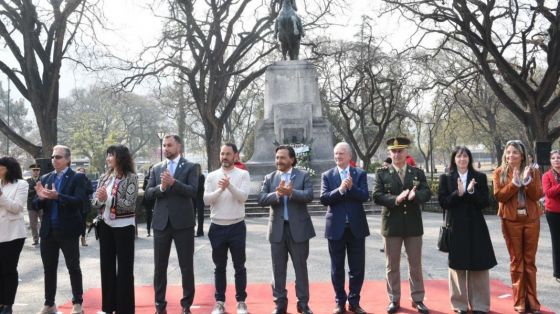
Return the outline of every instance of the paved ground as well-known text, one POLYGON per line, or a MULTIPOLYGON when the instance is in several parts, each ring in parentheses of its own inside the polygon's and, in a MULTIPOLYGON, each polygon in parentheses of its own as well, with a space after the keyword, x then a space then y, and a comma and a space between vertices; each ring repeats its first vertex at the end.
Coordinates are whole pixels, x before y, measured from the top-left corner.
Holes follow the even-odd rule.
MULTIPOLYGON (((43 275, 39 249, 31 246, 31 240, 27 239, 19 264, 20 282, 14 309, 16 313, 36 313, 43 303, 43 275)), ((247 265, 249 283, 268 283, 271 279, 271 269, 269 245, 265 238, 267 218, 248 218, 247 265)), ((560 314, 560 284, 552 277, 550 233, 544 216, 541 222, 541 232, 537 259, 538 273, 538 295, 542 304, 560 314)), ((424 275, 426 279, 447 279, 447 256, 436 249, 437 234, 441 220, 441 214, 424 213, 425 232, 423 254, 424 275)), ((324 232, 324 218, 316 215, 313 220, 318 236, 311 240, 309 263, 310 281, 321 282, 330 281, 330 265, 326 240, 322 236, 324 232)), ((380 233, 380 215, 369 215, 368 219, 372 235, 366 241, 367 258, 366 263, 366 280, 380 280, 384 278, 384 255, 379 249, 383 247, 380 233)), ((151 285, 153 273, 153 262, 152 238, 147 238, 145 228, 141 225, 136 243, 135 281, 136 285, 151 285)), ((498 279, 509 284, 509 259, 501 232, 499 220, 494 215, 487 218, 499 265, 492 269, 490 274, 492 279, 498 279)), ((99 258, 99 245, 93 238, 88 238, 89 246, 81 248, 81 264, 84 277, 84 289, 100 287, 99 258)), ((213 265, 211 259, 211 248, 207 237, 196 238, 195 249, 195 278, 197 283, 213 283, 213 265)), ((71 299, 69 278, 61 255, 59 269, 57 303, 62 304, 71 299)), ((174 251, 170 260, 169 276, 169 284, 180 284, 179 268, 174 251)), ((387 298, 385 291, 362 291, 362 298, 387 298)), ((230 264, 228 271, 228 282, 233 282, 233 270, 230 264)), ((290 267, 288 280, 294 281, 293 271, 290 267)), ((402 274, 407 274, 406 263, 402 263, 402 274)))

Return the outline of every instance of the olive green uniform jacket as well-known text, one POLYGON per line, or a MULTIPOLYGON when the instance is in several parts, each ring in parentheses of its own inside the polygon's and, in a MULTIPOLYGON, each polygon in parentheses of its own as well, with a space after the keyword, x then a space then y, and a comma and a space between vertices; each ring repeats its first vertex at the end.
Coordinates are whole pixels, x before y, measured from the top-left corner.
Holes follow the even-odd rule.
POLYGON ((382 211, 381 234, 385 237, 402 237, 419 236, 423 235, 422 213, 421 215, 422 204, 429 200, 432 194, 428 185, 423 171, 415 167, 408 165, 406 169, 404 184, 401 181, 397 172, 394 167, 382 168, 377 171, 374 187, 373 197, 376 204, 383 206, 382 211), (411 190, 415 185, 417 189, 415 198, 411 201, 407 199, 396 206, 396 197, 404 190, 409 189, 411 190))

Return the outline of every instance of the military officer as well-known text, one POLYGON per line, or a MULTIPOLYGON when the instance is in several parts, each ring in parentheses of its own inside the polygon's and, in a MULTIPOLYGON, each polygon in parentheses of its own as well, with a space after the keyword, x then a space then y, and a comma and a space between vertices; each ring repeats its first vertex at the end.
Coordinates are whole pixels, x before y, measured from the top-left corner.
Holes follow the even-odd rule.
POLYGON ((400 262, 401 250, 403 243, 408 257, 412 306, 420 313, 429 313, 428 309, 423 303, 425 292, 423 282, 421 260, 423 226, 422 222, 421 205, 430 199, 431 193, 423 171, 415 167, 406 164, 407 150, 411 141, 403 137, 397 137, 387 140, 387 146, 393 163, 390 167, 378 169, 375 182, 373 196, 376 204, 382 205, 382 217, 381 232, 384 239, 386 263, 387 290, 390 302, 386 313, 396 313, 400 307, 401 290, 400 285, 400 262))

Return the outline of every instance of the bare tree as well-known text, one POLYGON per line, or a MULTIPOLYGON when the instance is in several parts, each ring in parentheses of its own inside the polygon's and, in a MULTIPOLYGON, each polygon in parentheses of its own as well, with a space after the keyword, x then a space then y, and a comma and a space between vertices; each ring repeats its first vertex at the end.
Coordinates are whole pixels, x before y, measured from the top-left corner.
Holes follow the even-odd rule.
MULTIPOLYGON (((397 10, 418 26, 420 31, 443 36, 442 44, 434 48, 435 53, 442 51, 448 51, 456 54, 458 58, 468 62, 481 71, 482 75, 501 103, 519 119, 526 127, 530 141, 553 141, 560 137, 560 126, 550 124, 551 120, 560 109, 560 95, 556 93, 560 75, 560 3, 554 8, 547 7, 544 0, 525 1, 513 0, 505 2, 500 1, 440 0, 385 0, 390 10, 397 10), (452 45, 447 45, 452 41, 457 42, 469 48, 474 58, 464 53, 463 49, 454 49, 452 45)), ((425 34, 422 39, 429 37, 425 34)))
POLYGON ((4 122, 0 120, 0 131, 7 135, 9 139, 35 157, 45 157, 50 156, 52 148, 57 142, 57 121, 59 94, 59 81, 62 62, 72 44, 78 40, 77 36, 85 27, 92 31, 91 26, 98 21, 95 13, 97 0, 39 1, 24 0, 18 1, 8 1, 0 0, 0 44, 7 47, 7 51, 14 61, 0 60, 0 71, 6 74, 15 87, 24 98, 29 101, 33 110, 41 139, 41 145, 36 145, 18 133, 4 122))
MULTIPOLYGON (((268 41, 272 36, 273 24, 279 10, 279 0, 271 0, 253 1, 249 0, 231 1, 210 0, 196 3, 191 0, 168 0, 169 14, 163 36, 154 47, 149 48, 146 53, 156 51, 156 58, 149 63, 138 62, 129 68, 136 72, 121 83, 125 87, 131 87, 148 76, 161 75, 171 69, 179 69, 187 83, 204 127, 204 135, 210 171, 219 167, 219 160, 213 157, 218 156, 221 142, 224 125, 234 110, 241 94, 254 80, 266 71, 267 58, 276 48, 275 43, 268 41), (185 54, 182 63, 177 62, 179 53, 185 54), (233 77, 237 78, 234 86, 233 77)), ((316 9, 313 14, 308 14, 307 27, 311 27, 324 18, 337 0, 316 0, 316 9)))

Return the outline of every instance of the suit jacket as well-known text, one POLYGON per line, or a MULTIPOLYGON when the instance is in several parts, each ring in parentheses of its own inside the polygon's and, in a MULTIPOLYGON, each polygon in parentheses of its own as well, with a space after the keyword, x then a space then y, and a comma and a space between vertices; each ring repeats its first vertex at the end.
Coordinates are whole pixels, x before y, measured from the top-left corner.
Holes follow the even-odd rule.
MULTIPOLYGON (((307 203, 311 202, 313 198, 313 188, 310 176, 307 172, 292 168, 290 181, 293 182, 293 191, 292 195, 288 200, 288 208, 289 226, 292 237, 295 242, 302 242, 308 240, 316 235, 310 216, 307 210, 307 203)), ((271 242, 281 242, 283 237, 284 220, 283 216, 284 210, 283 202, 283 197, 278 198, 275 191, 281 180, 281 176, 275 171, 265 176, 258 199, 259 206, 270 206, 267 239, 271 242)))
POLYGON ((450 244, 448 258, 450 268, 458 270, 465 270, 478 271, 490 269, 497 264, 487 225, 483 215, 482 210, 489 205, 489 194, 486 175, 478 172, 472 173, 470 170, 467 175, 467 185, 474 178, 477 182, 473 194, 466 192, 461 196, 459 196, 457 186, 457 180, 459 176, 458 171, 453 171, 448 175, 444 174, 440 176, 439 182, 438 197, 440 205, 447 213, 447 218, 450 228, 450 244))
POLYGON ((376 204, 383 206, 382 213, 381 234, 386 237, 401 237, 418 236, 423 235, 423 229, 421 209, 421 205, 429 200, 432 194, 423 171, 415 167, 408 165, 405 173, 404 184, 402 183, 396 170, 392 166, 388 169, 382 168, 377 171, 373 195, 376 204), (415 186, 417 187, 416 196, 411 202, 407 199, 396 206, 396 197, 404 190, 411 189, 415 186))
POLYGON ((363 170, 350 167, 349 171, 354 185, 342 195, 339 191, 341 180, 337 166, 322 174, 322 180, 320 202, 327 207, 325 237, 330 240, 338 240, 343 237, 346 223, 346 216, 353 234, 356 238, 363 238, 370 235, 369 229, 363 204, 369 197, 366 174, 363 170))
MULTIPOLYGON (((36 195, 35 202, 38 208, 43 210, 43 214, 40 231, 40 237, 47 237, 52 230, 51 221, 52 208, 55 201, 58 205, 58 221, 59 227, 56 229, 64 235, 71 237, 80 235, 83 227, 82 218, 82 211, 84 204, 88 199, 86 192, 86 176, 80 173, 77 173, 70 168, 66 172, 63 176, 58 191, 60 197, 56 200, 52 200, 48 199, 40 200, 36 195)), ((56 176, 56 170, 41 176, 41 181, 42 185, 50 189, 55 182, 56 176)))
POLYGON ((160 190, 161 182, 161 174, 167 167, 168 161, 166 160, 154 166, 151 170, 147 188, 145 193, 147 200, 155 200, 153 212, 152 229, 161 231, 165 229, 169 222, 174 229, 183 229, 195 226, 194 215, 194 204, 198 189, 198 185, 199 167, 192 163, 181 157, 177 165, 173 176, 176 180, 175 184, 164 191, 160 190))

